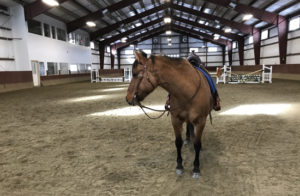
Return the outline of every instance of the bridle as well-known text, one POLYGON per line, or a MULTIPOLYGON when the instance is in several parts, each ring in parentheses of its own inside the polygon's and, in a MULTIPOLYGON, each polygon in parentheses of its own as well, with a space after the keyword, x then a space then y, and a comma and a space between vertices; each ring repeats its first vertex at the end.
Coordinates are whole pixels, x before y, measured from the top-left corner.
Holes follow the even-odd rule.
MULTIPOLYGON (((139 78, 138 84, 136 88, 136 92, 133 99, 133 103, 137 103, 137 104, 142 110, 147 117, 151 119, 158 119, 162 117, 167 111, 169 116, 169 112, 174 111, 182 107, 185 104, 181 104, 174 108, 168 110, 164 109, 165 110, 159 110, 155 109, 145 106, 138 101, 137 98, 137 89, 139 89, 140 84, 143 78, 145 73, 146 73, 146 79, 151 85, 154 90, 156 88, 151 81, 149 77, 149 75, 147 70, 147 66, 148 60, 145 64, 141 64, 139 65, 143 65, 144 69, 143 70, 143 77, 139 78), (146 109, 157 112, 161 112, 161 114, 159 116, 155 117, 151 117, 144 109, 146 109)), ((201 85, 201 83, 200 81, 194 94, 187 100, 187 103, 192 101, 195 97, 200 89, 201 85)), ((195 70, 197 73, 201 81, 200 73, 195 69, 195 70)))

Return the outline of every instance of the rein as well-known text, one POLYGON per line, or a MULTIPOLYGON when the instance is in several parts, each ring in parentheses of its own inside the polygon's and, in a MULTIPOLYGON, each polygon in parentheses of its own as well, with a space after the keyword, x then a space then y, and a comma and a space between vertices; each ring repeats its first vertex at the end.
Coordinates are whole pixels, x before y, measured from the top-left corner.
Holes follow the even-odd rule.
MULTIPOLYGON (((174 108, 168 110, 164 109, 165 110, 159 110, 148 107, 143 105, 138 101, 136 101, 137 105, 141 108, 145 115, 150 119, 158 119, 162 117, 167 111, 169 116, 169 112, 174 111, 178 109, 184 105, 185 104, 181 104, 174 108), (161 112, 161 114, 159 116, 155 117, 151 117, 144 109, 146 109, 157 112, 161 112)), ((199 85, 198 85, 196 90, 192 97, 191 97, 185 102, 187 103, 192 101, 195 97, 199 91, 201 86, 201 78, 199 72, 195 69, 198 75, 200 80, 199 85)), ((151 81, 150 80, 147 70, 147 61, 146 64, 142 66, 144 66, 144 71, 146 74, 146 78, 149 83, 150 83, 154 90, 155 87, 151 81)), ((136 100, 136 94, 134 97, 134 100, 136 100)), ((139 86, 140 82, 138 85, 139 86)))

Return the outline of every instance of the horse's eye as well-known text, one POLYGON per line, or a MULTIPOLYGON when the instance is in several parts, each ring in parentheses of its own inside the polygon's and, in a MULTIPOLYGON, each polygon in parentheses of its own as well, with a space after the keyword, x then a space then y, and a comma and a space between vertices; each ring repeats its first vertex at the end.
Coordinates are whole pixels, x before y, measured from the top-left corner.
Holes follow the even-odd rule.
POLYGON ((137 77, 139 75, 137 73, 133 73, 133 77, 137 77))

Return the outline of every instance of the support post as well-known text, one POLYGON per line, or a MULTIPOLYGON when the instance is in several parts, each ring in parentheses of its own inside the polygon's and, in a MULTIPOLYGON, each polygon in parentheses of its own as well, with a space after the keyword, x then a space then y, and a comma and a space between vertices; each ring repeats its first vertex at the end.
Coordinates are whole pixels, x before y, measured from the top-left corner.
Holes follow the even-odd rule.
POLYGON ((99 45, 99 50, 100 64, 100 69, 104 69, 104 62, 105 50, 105 46, 100 44, 99 45))
POLYGON ((227 42, 228 54, 229 66, 233 65, 232 64, 232 42, 230 41, 227 42))
POLYGON ((118 65, 118 69, 121 69, 121 50, 119 49, 117 49, 118 65))
POLYGON ((284 17, 280 16, 278 16, 278 31, 279 45, 280 63, 281 64, 286 64, 287 50, 287 46, 288 28, 288 22, 284 17))
POLYGON ((244 64, 244 39, 240 39, 238 42, 238 48, 239 56, 239 60, 240 66, 243 66, 244 64))
POLYGON ((253 32, 253 39, 254 49, 255 65, 260 65, 260 57, 261 41, 261 30, 254 29, 253 32))
POLYGON ((225 65, 226 62, 225 55, 226 57, 225 52, 225 46, 222 46, 222 62, 223 64, 221 65, 225 65))
POLYGON ((111 69, 114 69, 114 65, 115 57, 116 50, 114 46, 112 44, 110 47, 110 51, 111 65, 111 69))

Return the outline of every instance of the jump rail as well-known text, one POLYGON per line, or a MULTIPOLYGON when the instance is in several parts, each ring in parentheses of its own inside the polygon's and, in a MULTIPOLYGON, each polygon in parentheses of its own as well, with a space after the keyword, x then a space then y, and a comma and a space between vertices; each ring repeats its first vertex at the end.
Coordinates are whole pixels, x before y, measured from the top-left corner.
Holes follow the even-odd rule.
POLYGON ((98 82, 129 82, 131 79, 131 72, 130 68, 125 68, 127 69, 109 70, 102 70, 92 69, 91 72, 91 83, 98 82))
POLYGON ((266 83, 264 82, 272 83, 272 66, 269 66, 269 67, 265 65, 262 66, 262 69, 258 70, 245 74, 236 74, 232 73, 232 70, 230 66, 225 65, 221 68, 217 68, 217 72, 221 70, 221 75, 218 77, 217 75, 216 83, 227 83, 231 84, 248 83, 266 83), (261 74, 256 74, 259 73, 261 74))

